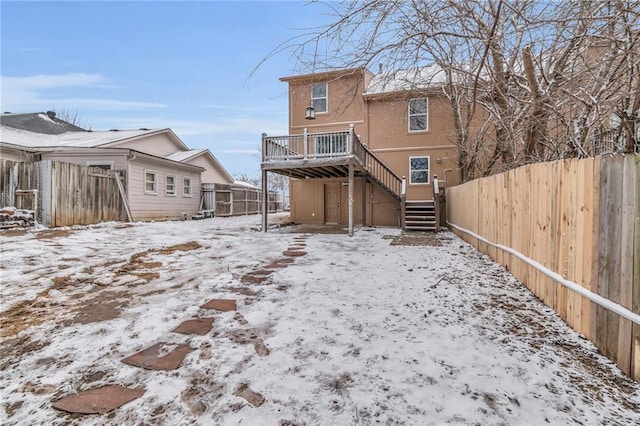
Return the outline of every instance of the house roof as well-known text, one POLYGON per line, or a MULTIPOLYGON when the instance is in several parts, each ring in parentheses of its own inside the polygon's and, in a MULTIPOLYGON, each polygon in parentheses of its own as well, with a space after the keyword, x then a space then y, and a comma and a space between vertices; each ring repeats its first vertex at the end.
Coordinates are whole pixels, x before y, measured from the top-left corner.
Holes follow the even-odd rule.
POLYGON ((165 158, 184 163, 199 156, 204 155, 208 157, 214 165, 218 168, 220 172, 229 182, 233 182, 233 178, 217 159, 214 156, 209 149, 193 149, 186 151, 182 151, 176 152, 166 157, 165 158))
POLYGON ((358 68, 354 68, 334 70, 327 71, 293 76, 281 77, 279 81, 288 82, 292 81, 317 80, 322 80, 340 77, 348 75, 371 73, 363 67, 358 68))
POLYGON ((46 134, 5 126, 4 121, 0 127, 0 141, 21 145, 27 147, 51 147, 55 146, 76 147, 95 147, 107 145, 112 143, 147 135, 171 131, 170 129, 142 130, 122 130, 100 131, 69 131, 59 134, 46 134))
POLYGON ((401 92, 426 90, 440 87, 446 83, 446 74, 439 66, 435 65, 404 70, 385 72, 375 75, 369 84, 365 91, 364 96, 368 96, 401 92))
POLYGON ((61 134, 67 132, 82 132, 86 130, 56 117, 56 113, 52 111, 42 112, 18 114, 6 113, 0 115, 0 123, 4 126, 16 129, 24 130, 42 134, 55 135, 61 134))

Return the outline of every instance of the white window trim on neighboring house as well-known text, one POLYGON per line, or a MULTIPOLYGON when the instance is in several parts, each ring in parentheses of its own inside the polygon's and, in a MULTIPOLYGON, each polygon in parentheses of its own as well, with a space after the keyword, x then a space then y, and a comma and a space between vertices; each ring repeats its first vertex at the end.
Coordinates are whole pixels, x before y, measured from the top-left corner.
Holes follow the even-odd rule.
POLYGON ((99 167, 108 170, 113 170, 114 168, 114 161, 86 161, 86 166, 91 167, 99 167), (107 166, 108 168, 104 167, 107 166))
POLYGON ((313 106, 316 113, 327 113, 329 108, 328 107, 328 83, 324 82, 320 83, 313 83, 311 90, 311 103, 313 106), (324 85, 325 91, 324 89, 325 95, 323 96, 314 97, 314 87, 317 85, 324 85), (316 106, 316 100, 324 100, 324 104, 325 106, 324 110, 322 110, 316 106))
POLYGON ((165 195, 167 196, 171 196, 175 197, 177 195, 176 186, 176 175, 167 173, 166 175, 165 173, 165 195), (171 178, 173 179, 173 183, 171 185, 169 182, 170 177, 171 178))
POLYGON ((144 169, 144 194, 149 195, 157 195, 158 178, 158 174, 156 171, 144 169), (152 182, 153 186, 153 190, 148 190, 147 188, 147 184, 152 182), (153 175, 153 180, 147 180, 147 175, 149 174, 153 175))
POLYGON ((190 177, 183 177, 183 186, 182 193, 183 197, 192 197, 192 190, 191 186, 192 178, 190 177), (188 187, 188 192, 185 192, 185 188, 186 190, 188 187), (188 185, 186 184, 188 181, 188 185))
POLYGON ((431 164, 430 160, 430 156, 409 156, 409 183, 412 185, 426 185, 430 184, 430 168, 431 164), (426 170, 427 174, 427 182, 413 182, 413 172, 424 171, 426 169, 412 169, 412 159, 416 159, 419 158, 427 158, 427 166, 426 170))
POLYGON ((422 97, 420 98, 413 98, 409 100, 407 108, 407 116, 408 130, 410 133, 425 132, 429 131, 429 101, 427 97, 422 97), (413 101, 417 101, 420 100, 424 100, 426 105, 426 112, 412 113, 411 110, 411 106, 413 101), (420 116, 425 116, 425 129, 411 129, 412 122, 411 117, 417 117, 420 116))

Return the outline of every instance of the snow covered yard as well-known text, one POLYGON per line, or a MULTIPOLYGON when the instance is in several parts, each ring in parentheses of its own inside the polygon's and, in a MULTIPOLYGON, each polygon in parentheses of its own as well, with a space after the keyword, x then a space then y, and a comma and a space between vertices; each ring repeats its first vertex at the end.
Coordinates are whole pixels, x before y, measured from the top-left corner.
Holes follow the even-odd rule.
POLYGON ((189 424, 304 425, 403 424, 411 425, 470 424, 538 425, 543 424, 640 424, 640 385, 628 379, 500 267, 449 232, 432 235, 402 235, 397 229, 361 229, 351 238, 343 234, 295 234, 285 227, 266 234, 257 232, 260 216, 181 222, 108 224, 70 229, 2 233, 0 331, 1 424, 189 424), (51 403, 69 395, 109 384, 145 390, 142 396, 102 416, 71 414, 53 409, 51 403), (192 349, 177 369, 164 371, 147 370, 123 363, 123 359, 162 341, 168 350, 186 342, 192 349), (213 318, 213 329, 203 336, 171 333, 182 321, 200 317, 213 318), (210 299, 235 299, 237 310, 223 311, 201 308, 210 299))

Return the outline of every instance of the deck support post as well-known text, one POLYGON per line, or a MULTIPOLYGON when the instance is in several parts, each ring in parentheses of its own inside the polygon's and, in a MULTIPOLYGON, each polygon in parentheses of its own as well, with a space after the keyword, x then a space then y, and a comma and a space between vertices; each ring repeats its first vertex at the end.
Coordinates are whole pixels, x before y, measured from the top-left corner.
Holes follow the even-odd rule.
POLYGON ((268 222, 267 224, 268 204, 268 187, 267 170, 262 169, 262 228, 263 232, 267 232, 268 222))
POLYGON ((367 201, 367 191, 368 181, 366 176, 363 176, 361 180, 362 189, 361 193, 362 199, 362 225, 363 227, 368 226, 367 219, 367 207, 366 209, 367 201))
POLYGON ((349 236, 353 236, 353 221, 354 211, 353 207, 354 197, 354 167, 353 162, 349 162, 348 177, 348 216, 349 236))

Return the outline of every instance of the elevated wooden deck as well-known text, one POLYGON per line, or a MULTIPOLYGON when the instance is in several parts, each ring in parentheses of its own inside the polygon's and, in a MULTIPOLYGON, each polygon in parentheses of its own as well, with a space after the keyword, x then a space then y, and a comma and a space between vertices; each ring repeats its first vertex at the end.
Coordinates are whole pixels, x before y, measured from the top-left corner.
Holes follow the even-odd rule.
POLYGON ((304 133, 300 135, 270 136, 263 134, 262 147, 262 162, 261 167, 263 171, 273 172, 295 178, 324 178, 349 177, 350 169, 355 176, 368 176, 397 199, 401 199, 403 195, 403 179, 397 175, 376 157, 359 139, 351 127, 346 131, 318 133, 304 133))

